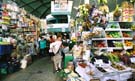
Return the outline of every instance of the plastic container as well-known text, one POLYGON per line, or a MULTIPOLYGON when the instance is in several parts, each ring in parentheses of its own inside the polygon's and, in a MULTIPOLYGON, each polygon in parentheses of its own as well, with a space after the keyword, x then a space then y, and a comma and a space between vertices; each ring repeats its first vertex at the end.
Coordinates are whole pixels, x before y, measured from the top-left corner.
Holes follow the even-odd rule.
POLYGON ((64 65, 64 67, 66 67, 68 63, 69 62, 73 60, 73 58, 72 54, 65 54, 64 65))

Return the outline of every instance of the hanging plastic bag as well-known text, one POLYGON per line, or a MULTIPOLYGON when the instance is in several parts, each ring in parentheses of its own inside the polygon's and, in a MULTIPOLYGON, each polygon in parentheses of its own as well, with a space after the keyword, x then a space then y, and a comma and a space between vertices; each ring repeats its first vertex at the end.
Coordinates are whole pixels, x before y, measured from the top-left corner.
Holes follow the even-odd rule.
POLYGON ((27 60, 26 59, 22 59, 21 62, 21 68, 24 69, 27 67, 27 60))

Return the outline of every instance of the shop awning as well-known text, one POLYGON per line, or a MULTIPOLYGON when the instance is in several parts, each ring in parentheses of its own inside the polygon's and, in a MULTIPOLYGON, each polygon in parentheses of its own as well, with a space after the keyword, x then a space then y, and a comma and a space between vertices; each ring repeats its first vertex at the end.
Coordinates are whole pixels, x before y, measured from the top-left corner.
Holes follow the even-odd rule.
POLYGON ((49 28, 48 27, 47 32, 70 32, 69 28, 49 28))

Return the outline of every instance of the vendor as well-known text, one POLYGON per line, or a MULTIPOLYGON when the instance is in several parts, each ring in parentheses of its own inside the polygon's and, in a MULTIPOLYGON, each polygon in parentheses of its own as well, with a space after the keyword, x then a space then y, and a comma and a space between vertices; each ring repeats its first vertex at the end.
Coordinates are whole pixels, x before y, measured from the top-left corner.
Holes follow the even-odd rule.
POLYGON ((73 48, 72 48, 74 60, 74 64, 76 65, 76 61, 81 58, 82 58, 83 50, 83 41, 78 41, 80 42, 77 42, 76 46, 75 44, 73 48))
POLYGON ((62 45, 62 51, 63 61, 65 57, 65 54, 69 53, 69 47, 67 42, 63 42, 62 45))
POLYGON ((120 54, 120 61, 121 59, 124 63, 124 64, 128 65, 131 64, 130 57, 129 55, 128 57, 127 51, 124 49, 123 49, 120 54))
POLYGON ((88 61, 90 61, 90 53, 91 53, 90 49, 88 45, 85 45, 84 48, 85 48, 83 56, 83 60, 88 61))

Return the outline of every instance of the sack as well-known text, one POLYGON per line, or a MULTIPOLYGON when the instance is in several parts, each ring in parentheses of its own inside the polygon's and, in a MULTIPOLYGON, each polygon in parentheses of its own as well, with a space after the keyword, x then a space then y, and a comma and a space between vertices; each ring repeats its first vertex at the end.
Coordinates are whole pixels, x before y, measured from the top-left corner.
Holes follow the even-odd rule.
POLYGON ((25 69, 27 66, 27 60, 26 59, 22 59, 21 62, 21 66, 19 66, 23 69, 25 69))

